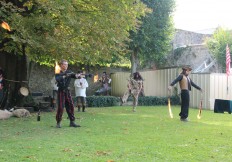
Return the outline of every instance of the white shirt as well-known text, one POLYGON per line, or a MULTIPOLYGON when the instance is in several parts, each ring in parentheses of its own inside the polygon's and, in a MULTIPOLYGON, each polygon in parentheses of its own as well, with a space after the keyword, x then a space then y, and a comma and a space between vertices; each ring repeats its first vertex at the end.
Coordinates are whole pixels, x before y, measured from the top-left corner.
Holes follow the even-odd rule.
POLYGON ((76 98, 78 96, 86 97, 86 88, 88 87, 88 83, 86 79, 84 78, 80 78, 82 79, 76 79, 74 83, 75 91, 76 98))
POLYGON ((58 88, 57 83, 55 77, 56 76, 54 76, 51 81, 51 85, 53 89, 54 90, 58 91, 58 88))

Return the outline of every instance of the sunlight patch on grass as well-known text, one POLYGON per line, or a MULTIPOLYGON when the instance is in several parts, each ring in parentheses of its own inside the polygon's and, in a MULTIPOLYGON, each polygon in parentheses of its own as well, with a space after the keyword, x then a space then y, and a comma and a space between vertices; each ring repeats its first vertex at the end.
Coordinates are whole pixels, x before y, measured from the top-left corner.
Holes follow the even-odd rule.
POLYGON ((223 126, 225 126, 232 127, 232 122, 224 123, 226 122, 212 121, 202 121, 204 122, 200 122, 202 123, 210 125, 223 126))
POLYGON ((134 114, 116 114, 114 115, 121 116, 132 116, 134 114))
POLYGON ((141 115, 141 117, 148 118, 153 118, 157 115, 153 114, 155 115, 141 115))

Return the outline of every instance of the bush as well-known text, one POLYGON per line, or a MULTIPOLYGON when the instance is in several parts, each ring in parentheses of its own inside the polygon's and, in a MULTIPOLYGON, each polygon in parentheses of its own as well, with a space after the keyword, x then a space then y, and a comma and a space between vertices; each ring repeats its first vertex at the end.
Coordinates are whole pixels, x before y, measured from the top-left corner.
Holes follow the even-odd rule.
POLYGON ((105 107, 118 106, 120 101, 121 100, 117 97, 111 96, 90 96, 86 97, 86 99, 88 107, 105 107))
MULTIPOLYGON (((87 96, 86 98, 88 107, 104 107, 119 106, 120 102, 120 101, 119 97, 111 96, 87 96)), ((143 97, 139 97, 138 101, 138 105, 141 106, 146 106, 163 105, 167 105, 168 103, 168 97, 162 97, 150 96, 147 96, 143 97)), ((180 104, 180 100, 178 96, 171 96, 170 98, 172 106, 173 105, 178 105, 180 104)), ((133 98, 129 96, 128 101, 133 101, 133 98)))
MULTIPOLYGON (((141 106, 147 106, 162 105, 167 105, 168 103, 168 97, 163 97, 149 96, 145 96, 143 97, 139 97, 138 101, 138 105, 141 106)), ((178 105, 180 104, 180 100, 178 96, 171 96, 170 98, 172 106, 173 105, 178 105)))

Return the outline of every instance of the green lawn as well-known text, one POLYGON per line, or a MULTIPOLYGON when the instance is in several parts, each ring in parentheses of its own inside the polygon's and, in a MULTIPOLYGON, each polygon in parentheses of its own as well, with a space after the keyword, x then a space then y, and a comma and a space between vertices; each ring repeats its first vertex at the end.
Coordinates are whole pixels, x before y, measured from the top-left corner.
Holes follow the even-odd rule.
POLYGON ((75 116, 80 118, 76 120, 78 124, 81 124, 81 128, 70 128, 66 112, 63 118, 61 129, 55 127, 55 112, 42 112, 41 117, 41 121, 36 121, 36 114, 32 114, 32 117, 20 119, 13 117, 7 120, 0 121, 0 138, 1 142, 0 147, 0 161, 9 162, 29 161, 50 162, 71 162, 75 161, 80 162, 108 162, 124 162, 128 161, 133 162, 142 162, 165 161, 169 162, 176 161, 217 162, 231 161, 232 157, 231 151, 232 147, 231 139, 232 137, 232 116, 229 114, 218 114, 211 111, 203 110, 201 120, 197 119, 198 109, 190 109, 189 122, 180 122, 178 115, 180 108, 173 106, 174 119, 169 118, 167 106, 145 107, 141 106, 137 108, 137 112, 133 113, 131 107, 92 108, 87 108, 87 112, 83 113, 79 113, 75 112, 75 116))

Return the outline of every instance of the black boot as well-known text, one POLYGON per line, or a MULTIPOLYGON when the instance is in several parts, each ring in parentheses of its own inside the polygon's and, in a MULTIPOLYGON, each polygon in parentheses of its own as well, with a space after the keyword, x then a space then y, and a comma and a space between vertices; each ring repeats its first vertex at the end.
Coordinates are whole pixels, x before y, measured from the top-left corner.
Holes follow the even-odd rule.
POLYGON ((78 112, 80 112, 80 106, 78 106, 78 112))
POLYGON ((120 106, 124 105, 123 104, 123 100, 121 96, 120 98, 120 106))
POLYGON ((70 121, 70 127, 81 127, 81 126, 76 124, 74 121, 70 121))
POLYGON ((85 106, 82 107, 82 112, 85 112, 85 106))

